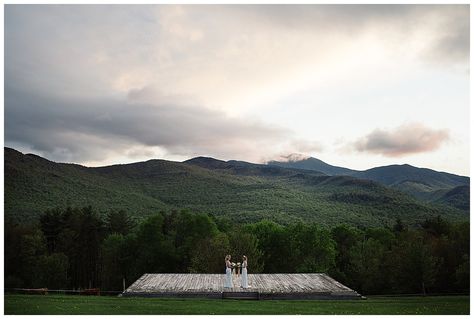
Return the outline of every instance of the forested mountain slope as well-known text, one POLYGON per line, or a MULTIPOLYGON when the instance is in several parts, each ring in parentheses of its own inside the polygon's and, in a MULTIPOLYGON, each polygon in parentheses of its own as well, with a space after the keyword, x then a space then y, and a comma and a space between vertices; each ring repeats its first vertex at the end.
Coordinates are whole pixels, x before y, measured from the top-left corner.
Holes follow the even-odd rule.
POLYGON ((469 216, 461 210, 435 204, 427 204, 375 182, 347 176, 329 176, 319 172, 231 161, 226 162, 208 158, 197 158, 182 163, 162 160, 152 160, 136 163, 93 168, 72 164, 55 163, 31 154, 25 155, 13 149, 5 148, 5 215, 21 221, 35 220, 40 213, 49 208, 90 205, 101 211, 122 209, 139 218, 164 210, 187 209, 226 217, 237 223, 268 219, 284 224, 299 220, 317 222, 324 225, 335 225, 341 223, 365 226, 393 225, 398 217, 413 224, 434 216, 441 215, 450 220, 467 220, 469 216))

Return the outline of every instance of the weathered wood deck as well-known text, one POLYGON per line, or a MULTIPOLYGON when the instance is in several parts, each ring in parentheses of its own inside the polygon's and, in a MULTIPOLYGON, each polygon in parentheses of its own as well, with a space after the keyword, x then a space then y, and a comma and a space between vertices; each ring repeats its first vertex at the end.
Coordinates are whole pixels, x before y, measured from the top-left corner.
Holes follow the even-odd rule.
POLYGON ((311 273, 307 274, 248 274, 249 289, 240 288, 241 276, 233 275, 233 288, 224 288, 224 274, 145 274, 123 292, 122 296, 167 297, 193 297, 226 298, 269 299, 355 299, 361 297, 357 292, 345 286, 323 273, 311 273))

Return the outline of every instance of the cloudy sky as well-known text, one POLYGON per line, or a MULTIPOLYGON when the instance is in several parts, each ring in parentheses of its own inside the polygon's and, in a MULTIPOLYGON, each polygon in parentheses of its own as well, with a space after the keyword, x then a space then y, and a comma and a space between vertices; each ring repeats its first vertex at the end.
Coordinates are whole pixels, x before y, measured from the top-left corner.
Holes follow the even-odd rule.
POLYGON ((26 152, 33 152, 55 161, 79 163, 90 166, 132 162, 154 158, 182 160, 199 155, 259 162, 280 158, 293 153, 316 157, 331 164, 357 169, 405 163, 469 176, 469 5, 109 5, 5 5, 5 145, 26 152))

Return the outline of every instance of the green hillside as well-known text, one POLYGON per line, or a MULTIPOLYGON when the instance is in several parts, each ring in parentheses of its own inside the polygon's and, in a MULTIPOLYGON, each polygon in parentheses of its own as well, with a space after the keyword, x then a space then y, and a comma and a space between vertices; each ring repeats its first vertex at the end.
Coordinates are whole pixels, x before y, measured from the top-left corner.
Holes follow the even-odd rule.
POLYGON ((364 226, 393 225, 398 217, 410 223, 417 223, 431 216, 441 215, 450 220, 467 220, 469 215, 461 210, 420 202, 403 193, 374 182, 345 176, 328 176, 318 172, 284 168, 233 161, 225 162, 207 158, 199 158, 182 163, 162 160, 151 160, 144 162, 95 168, 89 168, 78 165, 55 163, 31 154, 26 155, 9 148, 5 148, 5 215, 17 220, 35 220, 45 209, 57 207, 90 205, 99 210, 122 209, 139 218, 163 210, 187 208, 193 210, 230 218, 233 222, 253 222, 266 218, 284 224, 298 220, 313 221, 326 225, 345 223, 364 226))
POLYGON ((271 161, 267 165, 291 168, 301 168, 313 171, 317 171, 329 175, 346 175, 358 178, 371 180, 413 196, 417 199, 430 203, 434 203, 446 205, 456 209, 460 209, 469 212, 470 205, 469 192, 469 185, 470 181, 469 177, 442 172, 435 171, 430 169, 415 167, 407 164, 401 165, 392 165, 374 168, 363 171, 357 171, 330 165, 316 158, 306 158, 308 159, 294 161, 282 162, 271 161))
POLYGON ((456 175, 424 168, 418 168, 406 164, 404 165, 393 165, 375 168, 353 174, 355 177, 373 180, 404 192, 424 201, 446 205, 469 212, 470 207, 469 188, 470 177, 460 176, 456 175))
POLYGON ((370 179, 391 186, 399 184, 408 181, 414 181, 425 185, 433 190, 452 187, 469 184, 469 178, 464 176, 460 176, 444 172, 440 172, 425 168, 420 168, 405 164, 403 165, 392 165, 373 168, 365 171, 357 172, 352 175, 356 177, 370 179))

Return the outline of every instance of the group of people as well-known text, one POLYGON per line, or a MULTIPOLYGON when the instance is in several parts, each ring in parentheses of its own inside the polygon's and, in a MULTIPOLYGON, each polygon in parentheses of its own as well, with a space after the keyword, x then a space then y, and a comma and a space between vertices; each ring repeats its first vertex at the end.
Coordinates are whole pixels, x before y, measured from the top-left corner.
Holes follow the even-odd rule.
MULTIPOLYGON (((226 272, 225 279, 224 288, 233 288, 232 271, 233 265, 231 261, 231 255, 227 255, 225 258, 226 272)), ((241 287, 244 288, 248 288, 247 270, 248 260, 247 262, 247 257, 245 255, 241 257, 243 260, 241 264, 242 269, 241 276, 241 287)))

